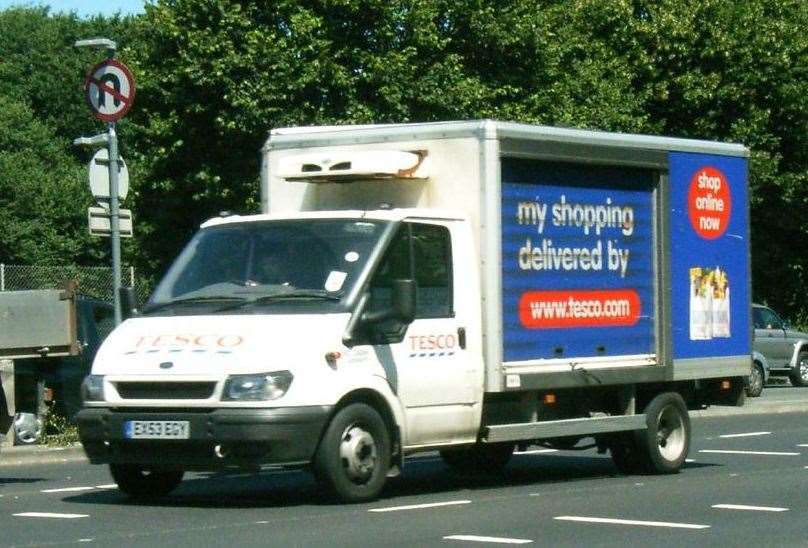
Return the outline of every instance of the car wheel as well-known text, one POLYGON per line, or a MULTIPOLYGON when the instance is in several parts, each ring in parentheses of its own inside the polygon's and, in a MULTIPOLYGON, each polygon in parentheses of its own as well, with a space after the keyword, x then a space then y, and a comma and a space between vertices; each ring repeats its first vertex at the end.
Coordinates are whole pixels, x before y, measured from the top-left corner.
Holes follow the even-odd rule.
POLYGON ((14 445, 32 445, 38 443, 42 437, 44 428, 42 418, 34 413, 20 412, 15 414, 13 424, 13 439, 14 445))
POLYGON ((747 395, 750 397, 759 397, 763 391, 764 385, 764 374, 763 367, 758 363, 754 361, 752 368, 747 389, 747 395))
POLYGON ((645 408, 647 430, 634 432, 640 460, 646 472, 654 474, 669 474, 678 473, 685 461, 689 450, 691 427, 688 413, 685 403, 680 394, 673 392, 660 393, 651 400, 645 408))
POLYGON ((110 473, 121 491, 133 498, 153 498, 167 495, 181 483, 184 471, 174 471, 156 470, 133 465, 110 464, 110 473))
POLYGON ((808 352, 801 352, 798 357, 797 363, 796 367, 790 376, 791 383, 795 386, 808 386, 808 352))
POLYGON ((340 410, 333 418, 328 426, 315 455, 314 466, 315 476, 325 489, 343 501, 351 503, 369 501, 376 498, 384 486, 391 461, 391 445, 389 431, 381 416, 372 406, 356 402, 340 410))

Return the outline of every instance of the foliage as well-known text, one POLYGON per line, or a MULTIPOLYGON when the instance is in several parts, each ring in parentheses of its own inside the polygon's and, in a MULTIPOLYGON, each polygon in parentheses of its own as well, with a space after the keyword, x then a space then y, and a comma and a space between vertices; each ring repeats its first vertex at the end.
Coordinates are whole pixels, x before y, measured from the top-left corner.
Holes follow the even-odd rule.
POLYGON ((79 439, 77 426, 69 421, 66 417, 56 412, 52 408, 45 414, 44 429, 44 436, 43 443, 51 447, 66 447, 78 443, 79 439))
POLYGON ((77 150, 70 144, 73 137, 99 132, 98 124, 93 122, 82 96, 82 74, 89 65, 90 52, 75 51, 73 41, 91 32, 112 30, 117 27, 118 19, 81 21, 74 16, 49 16, 46 8, 13 8, 0 12, 0 228, 0 262, 36 264, 99 264, 110 243, 88 236, 86 208, 92 204, 84 162, 89 159, 90 152, 77 150))
MULTIPOLYGON (((808 308, 802 295, 808 281, 808 9, 804 0, 426 0, 156 0, 140 17, 82 20, 30 8, 0 11, 0 94, 8 104, 23 105, 61 142, 100 130, 81 102, 81 74, 97 61, 100 53, 70 49, 73 39, 102 34, 117 40, 123 47, 120 57, 133 68, 138 82, 137 104, 120 126, 121 144, 132 174, 131 207, 135 210, 136 241, 127 258, 156 277, 202 221, 222 210, 257 211, 260 150, 271 128, 301 125, 428 121, 482 118, 740 142, 752 148, 751 165, 754 296, 791 315, 808 308)), ((60 169, 86 154, 69 150, 60 169)))
POLYGON ((66 144, 51 128, 36 119, 33 112, 24 104, 0 95, 0 227, 0 257, 1 261, 34 264, 62 264, 67 261, 80 263, 97 261, 100 255, 97 244, 90 240, 86 226, 86 208, 92 199, 86 189, 86 176, 83 169, 65 152, 66 144))

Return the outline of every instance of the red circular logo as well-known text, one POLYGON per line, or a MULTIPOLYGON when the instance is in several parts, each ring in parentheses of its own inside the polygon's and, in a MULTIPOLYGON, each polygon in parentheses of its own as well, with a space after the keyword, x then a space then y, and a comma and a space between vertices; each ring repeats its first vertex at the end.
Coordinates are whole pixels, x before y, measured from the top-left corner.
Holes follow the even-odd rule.
POLYGON ((696 171, 691 180, 688 197, 688 210, 692 228, 704 239, 714 239, 720 237, 726 230, 729 222, 731 211, 731 195, 728 180, 722 171, 716 168, 708 166, 696 171))

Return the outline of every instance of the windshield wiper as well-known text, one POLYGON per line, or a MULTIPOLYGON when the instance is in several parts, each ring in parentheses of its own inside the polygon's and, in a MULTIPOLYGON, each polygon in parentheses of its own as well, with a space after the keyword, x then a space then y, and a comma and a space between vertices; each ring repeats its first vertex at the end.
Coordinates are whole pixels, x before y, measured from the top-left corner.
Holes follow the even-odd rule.
POLYGON ((197 296, 195 297, 191 297, 175 299, 170 301, 155 304, 144 307, 141 313, 146 314, 169 307, 180 304, 211 302, 234 301, 244 301, 245 297, 229 296, 197 296))
POLYGON ((245 306, 257 304, 263 304, 274 301, 302 299, 318 299, 336 301, 342 300, 343 292, 331 292, 324 290, 298 289, 294 290, 264 295, 251 299, 245 299, 240 302, 229 305, 216 310, 216 312, 226 311, 241 308, 245 306))

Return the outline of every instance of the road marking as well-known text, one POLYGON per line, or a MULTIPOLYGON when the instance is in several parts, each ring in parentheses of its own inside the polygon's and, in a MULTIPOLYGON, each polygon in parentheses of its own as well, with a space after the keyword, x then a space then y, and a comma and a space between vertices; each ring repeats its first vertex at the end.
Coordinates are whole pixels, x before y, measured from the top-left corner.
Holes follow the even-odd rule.
POLYGON ((21 513, 13 514, 13 516, 22 517, 35 517, 50 518, 73 519, 87 517, 90 515, 84 514, 72 514, 54 513, 32 512, 21 513))
POLYGON ((508 544, 525 544, 532 543, 534 540, 526 539, 505 538, 497 537, 469 535, 452 535, 443 537, 445 540, 453 540, 477 542, 508 544))
POLYGON ((797 447, 808 447, 808 444, 798 444, 797 447))
POLYGON ((435 503, 431 503, 390 507, 369 509, 368 512, 377 512, 377 513, 394 511, 418 509, 440 507, 445 506, 471 504, 471 500, 459 500, 457 501, 452 501, 435 503))
POLYGON ((552 453, 560 451, 556 449, 547 449, 541 449, 522 451, 517 451, 513 453, 516 455, 522 455, 539 454, 552 453))
POLYGON ((695 459, 690 458, 686 458, 685 461, 687 463, 691 463, 696 462, 695 459))
POLYGON ((82 491, 93 490, 95 487, 88 486, 86 487, 75 487, 61 488, 41 490, 41 493, 51 493, 72 492, 77 492, 82 491))
POLYGON ((801 454, 798 452, 784 452, 762 451, 734 450, 700 450, 699 453, 709 453, 732 454, 762 455, 785 456, 798 456, 801 454))
POLYGON ((112 483, 114 484, 108 484, 94 486, 97 488, 100 489, 114 489, 118 487, 117 484, 116 484, 112 483))
POLYGON ((712 506, 712 508, 738 510, 760 511, 775 512, 781 512, 788 511, 788 508, 776 507, 752 506, 745 505, 725 504, 717 504, 712 506))
POLYGON ((580 522, 599 523, 625 525, 633 525, 653 527, 681 528, 686 529, 706 529, 711 527, 709 525, 682 523, 649 521, 631 520, 607 518, 590 517, 582 516, 557 516, 552 519, 559 520, 580 522))
POLYGON ((752 432, 748 433, 744 433, 732 434, 720 435, 719 438, 729 438, 748 437, 757 436, 770 435, 772 432, 752 432))

